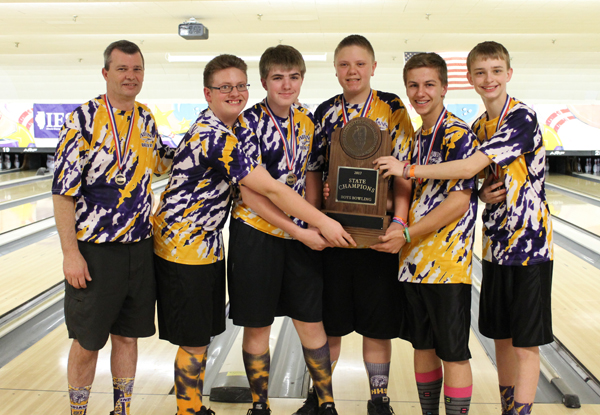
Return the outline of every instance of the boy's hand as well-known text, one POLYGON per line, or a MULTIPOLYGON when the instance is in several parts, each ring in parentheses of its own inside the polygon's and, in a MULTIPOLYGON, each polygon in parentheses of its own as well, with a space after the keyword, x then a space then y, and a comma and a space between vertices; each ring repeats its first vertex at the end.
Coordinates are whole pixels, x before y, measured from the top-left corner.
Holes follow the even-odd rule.
POLYGON ((356 246, 355 242, 349 233, 344 230, 341 224, 334 220, 326 216, 325 217, 325 221, 318 227, 321 233, 327 240, 332 246, 339 247, 348 247, 349 245, 356 246))
POLYGON ((402 177, 405 165, 409 163, 405 162, 402 162, 392 156, 385 156, 377 159, 373 162, 375 169, 379 169, 383 174, 382 176, 385 178, 391 176, 397 176, 402 177))
POLYGON ((478 193, 479 197, 481 201, 487 204, 496 204, 502 202, 506 200, 506 189, 503 182, 501 181, 493 183, 493 176, 489 175, 485 180, 482 185, 478 193))
POLYGON ((369 247, 372 249, 382 252, 393 253, 395 254, 399 252, 406 242, 404 235, 404 228, 399 224, 395 222, 392 222, 386 231, 385 235, 378 237, 383 242, 369 247))
POLYGON ((308 247, 313 250, 320 251, 328 247, 332 246, 320 233, 318 229, 313 227, 309 227, 308 229, 303 229, 298 234, 296 238, 298 240, 308 247))
POLYGON ((323 200, 327 200, 329 196, 330 190, 327 182, 326 181, 323 185, 323 200))

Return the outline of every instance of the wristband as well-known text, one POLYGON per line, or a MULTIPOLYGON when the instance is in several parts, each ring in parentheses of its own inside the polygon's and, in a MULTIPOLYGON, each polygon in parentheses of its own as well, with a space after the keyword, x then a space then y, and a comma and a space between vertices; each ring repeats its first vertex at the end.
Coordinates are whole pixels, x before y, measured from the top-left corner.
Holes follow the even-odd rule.
POLYGON ((417 165, 411 165, 409 172, 409 178, 410 178, 414 179, 415 177, 415 166, 417 165))
POLYGON ((406 228, 407 226, 408 228, 408 223, 401 217, 397 216, 394 216, 392 220, 392 221, 401 225, 406 228))
POLYGON ((411 241, 410 235, 408 229, 408 227, 405 227, 404 230, 404 236, 406 240, 406 242, 410 243, 411 241))
POLYGON ((403 176, 404 179, 409 179, 408 174, 409 174, 410 164, 406 163, 404 167, 402 176, 403 176))

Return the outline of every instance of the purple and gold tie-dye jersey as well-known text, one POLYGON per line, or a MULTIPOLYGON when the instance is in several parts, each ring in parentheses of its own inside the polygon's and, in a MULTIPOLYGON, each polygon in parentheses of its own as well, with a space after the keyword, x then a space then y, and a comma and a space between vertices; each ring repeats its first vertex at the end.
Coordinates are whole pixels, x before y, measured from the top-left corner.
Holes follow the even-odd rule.
MULTIPOLYGON (((435 231, 420 237, 413 237, 411 242, 406 244, 401 250, 399 280, 404 282, 437 284, 444 283, 471 284, 472 254, 477 205, 477 196, 475 178, 463 180, 443 180, 423 179, 420 184, 416 179, 408 219, 409 224, 415 224, 442 203, 448 196, 450 192, 472 189, 469 208, 459 219, 435 231)), ((433 146, 428 164, 435 164, 467 158, 476 151, 477 139, 468 125, 448 111, 433 146)), ((421 164, 423 163, 430 146, 434 128, 422 132, 421 147, 421 164)), ((418 164, 418 141, 415 137, 411 145, 410 164, 418 164)))
MULTIPOLYGON (((373 90, 373 100, 366 117, 376 122, 382 130, 389 132, 392 142, 391 154, 400 160, 408 159, 409 142, 413 134, 413 127, 404 104, 397 95, 373 90)), ((338 95, 319 105, 315 113, 315 141, 316 153, 308 167, 308 171, 323 171, 325 180, 327 177, 330 140, 334 131, 344 126, 342 110, 342 95, 338 95)), ((365 103, 351 104, 347 103, 346 107, 349 120, 359 116, 365 103)))
MULTIPOLYGON (((52 188, 52 194, 75 197, 76 231, 78 240, 97 243, 113 242, 130 243, 146 239, 152 235, 151 215, 153 203, 153 194, 151 190, 152 173, 165 173, 169 169, 174 150, 162 145, 156 123, 149 109, 140 103, 135 103, 136 118, 129 147, 126 151, 123 168, 126 179, 125 185, 116 185, 115 178, 119 170, 108 112, 104 99, 100 96, 77 108, 70 114, 61 130, 55 158, 55 169, 52 188)), ((113 109, 121 146, 125 140, 133 112, 113 109)))
MULTIPOLYGON (((277 180, 285 184, 290 171, 287 164, 285 151, 281 137, 263 102, 261 102, 246 110, 240 115, 233 129, 240 142, 241 147, 245 154, 261 165, 277 180)), ((296 155, 292 167, 297 179, 292 189, 300 195, 304 197, 305 192, 307 164, 312 162, 313 150, 314 122, 312 116, 306 108, 299 106, 293 105, 294 130, 296 135, 296 155)), ((256 229, 268 234, 282 238, 291 239, 291 236, 281 229, 271 224, 260 216, 242 201, 239 191, 234 201, 234 206, 232 210, 232 217, 256 229)), ((288 143, 291 138, 290 122, 289 118, 283 119, 274 115, 278 120, 283 134, 288 143)), ((305 223, 295 218, 292 218, 297 225, 305 227, 305 223)))
POLYGON ((482 216, 483 220, 483 259, 502 265, 527 265, 545 262, 553 259, 552 224, 545 194, 545 150, 536 114, 533 110, 521 102, 513 99, 509 110, 500 127, 496 132, 498 118, 488 121, 486 112, 473 124, 473 129, 482 144, 478 149, 500 167, 500 176, 507 190, 505 201, 497 204, 487 204, 482 216))
POLYGON ((250 173, 257 164, 242 152, 238 140, 230 129, 216 117, 209 107, 201 113, 195 123, 184 136, 175 153, 171 175, 167 187, 161 196, 160 204, 154 219, 154 238, 155 254, 171 262, 192 265, 214 263, 224 258, 224 245, 221 231, 227 219, 231 202, 231 184, 236 184, 250 173))

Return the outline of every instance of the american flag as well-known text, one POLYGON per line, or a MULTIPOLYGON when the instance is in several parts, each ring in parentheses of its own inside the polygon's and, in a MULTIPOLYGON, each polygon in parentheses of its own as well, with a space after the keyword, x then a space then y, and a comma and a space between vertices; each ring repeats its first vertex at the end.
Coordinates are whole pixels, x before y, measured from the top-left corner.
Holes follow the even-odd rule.
MULTIPOLYGON (((446 62, 448 69, 448 90, 469 90, 474 88, 469 83, 466 76, 467 72, 466 60, 469 52, 444 52, 439 54, 446 62)), ((404 55, 405 59, 405 63, 413 56, 422 52, 405 52, 404 55)))

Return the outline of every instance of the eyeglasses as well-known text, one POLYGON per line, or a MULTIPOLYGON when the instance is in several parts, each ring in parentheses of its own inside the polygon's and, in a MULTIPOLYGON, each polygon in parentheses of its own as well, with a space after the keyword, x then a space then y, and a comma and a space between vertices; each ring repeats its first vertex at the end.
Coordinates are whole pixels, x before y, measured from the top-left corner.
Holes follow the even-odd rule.
MULTIPOLYGON (((233 90, 234 86, 230 85, 223 85, 219 87, 208 86, 209 89, 218 90, 222 93, 226 94, 231 92, 233 90)), ((234 87, 238 90, 236 91, 242 92, 247 91, 250 86, 250 84, 239 84, 234 87)))

